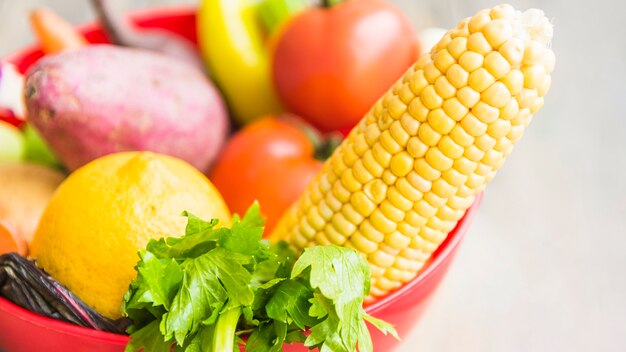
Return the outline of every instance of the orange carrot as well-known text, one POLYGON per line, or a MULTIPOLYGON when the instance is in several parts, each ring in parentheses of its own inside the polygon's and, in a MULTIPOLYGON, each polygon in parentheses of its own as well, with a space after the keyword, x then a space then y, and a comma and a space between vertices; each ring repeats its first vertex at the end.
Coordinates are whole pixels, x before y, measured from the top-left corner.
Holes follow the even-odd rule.
POLYGON ((45 54, 55 53, 64 50, 79 47, 87 44, 85 37, 79 32, 68 22, 50 10, 44 9, 36 9, 31 11, 30 18, 32 28, 36 36, 39 40, 45 54))
POLYGON ((26 255, 27 251, 27 246, 26 241, 19 237, 14 233, 9 230, 6 226, 0 223, 0 255, 11 252, 16 252, 22 255, 26 255))

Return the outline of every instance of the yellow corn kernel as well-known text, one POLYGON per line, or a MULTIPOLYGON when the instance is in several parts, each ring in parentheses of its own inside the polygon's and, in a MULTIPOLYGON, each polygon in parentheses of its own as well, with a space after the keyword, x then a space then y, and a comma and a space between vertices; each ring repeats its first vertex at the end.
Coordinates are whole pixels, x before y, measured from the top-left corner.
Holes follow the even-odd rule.
MULTIPOLYGON (((426 240, 427 241, 433 243, 440 243, 440 242, 444 236, 444 234, 438 229, 428 226, 420 228, 420 236, 426 240)), ((429 220, 429 221, 436 218, 432 217, 429 220)))
POLYGON ((490 105, 485 101, 481 101, 474 106, 471 110, 471 113, 482 122, 487 124, 491 123, 495 121, 499 118, 499 113, 500 113, 499 109, 494 107, 490 105))
POLYGON ((401 100, 399 96, 395 95, 391 100, 387 108, 391 117, 394 119, 399 119, 404 113, 407 109, 407 107, 405 103, 401 100))
POLYGON ((362 161, 363 159, 363 164, 366 169, 372 176, 377 177, 381 177, 384 170, 384 168, 378 164, 378 163, 373 156, 371 150, 368 150, 364 155, 362 161))
POLYGON ((462 67, 464 69, 468 72, 472 72, 482 67, 483 66, 484 58, 481 54, 471 51, 466 51, 461 55, 459 59, 459 63, 462 67))
POLYGON ((345 169, 341 176, 341 182, 347 191, 351 192, 355 192, 361 189, 362 185, 356 180, 353 174, 353 169, 345 169))
MULTIPOLYGON (((436 67, 435 63, 431 61, 425 66, 424 71, 424 76, 428 82, 429 84, 433 84, 437 78, 441 76, 442 72, 436 67)), ((425 87, 419 95, 423 95, 427 87, 425 87)))
POLYGON ((454 161, 448 157, 444 154, 442 152, 439 148, 430 148, 426 153, 425 158, 430 165, 435 169, 440 171, 444 171, 452 167, 454 161))
POLYGON ((456 159, 462 156, 464 151, 464 148, 456 144, 450 136, 446 135, 447 136, 443 136, 438 145, 439 149, 441 150, 444 155, 451 159, 456 159))
POLYGON ((543 105, 544 104, 544 100, 542 97, 538 97, 535 101, 535 102, 530 108, 531 115, 537 112, 543 105))
POLYGON ((477 137, 482 135, 486 132, 487 128, 487 124, 481 121, 474 114, 470 112, 463 119, 460 123, 464 130, 473 137, 477 137))
POLYGON ((435 109, 441 107, 443 100, 437 93, 434 86, 430 85, 425 88, 420 96, 424 106, 429 109, 435 109))
POLYGON ((446 77, 447 76, 442 76, 436 79, 435 84, 434 83, 435 90, 440 98, 441 97, 443 99, 447 99, 453 97, 456 93, 456 89, 453 85, 449 83, 446 77))
MULTIPOLYGON (((430 181, 420 175, 420 173, 416 170, 410 172, 406 177, 407 181, 418 191, 422 193, 425 193, 431 190, 432 185, 430 181)), ((417 159, 419 160, 423 160, 425 167, 420 166, 421 169, 427 167, 431 169, 436 174, 436 170, 432 169, 425 161, 424 159, 417 159)), ((416 160, 416 165, 418 162, 416 160)), ((417 165, 415 167, 417 170, 417 165)), ((424 172, 424 170, 421 171, 424 172)))
POLYGON ((447 70, 446 75, 447 81, 454 87, 458 89, 465 87, 468 83, 469 73, 465 70, 464 70, 462 66, 458 64, 454 64, 447 70))
POLYGON ((489 15, 488 11, 481 11, 474 16, 469 20, 468 25, 469 33, 476 33, 482 31, 485 25, 492 21, 489 15))
MULTIPOLYGON (((427 162, 426 158, 416 160, 414 164, 414 168, 418 173, 421 177, 428 181, 433 181, 439 178, 441 173, 427 162)), ((432 149, 430 147, 429 151, 432 149)), ((428 155, 428 152, 425 154, 428 155)))
POLYGON ((501 78, 507 74, 511 70, 511 66, 507 60, 497 51, 493 51, 488 54, 485 58, 484 65, 488 72, 497 80, 501 78))
POLYGON ((473 144, 474 140, 473 136, 466 132, 460 124, 457 124, 449 134, 455 143, 463 147, 467 147, 473 144))
POLYGON ((419 158, 423 157, 429 148, 429 146, 423 143, 419 138, 415 137, 411 137, 408 142, 407 145, 407 152, 414 158, 419 158))
POLYGON ((430 193, 425 194, 423 198, 426 201, 430 204, 437 209, 438 208, 444 205, 447 201, 447 199, 443 197, 438 196, 437 194, 433 192, 428 192, 430 193))
POLYGON ((483 134, 482 136, 476 137, 474 145, 480 149, 484 151, 486 151, 494 147, 496 142, 496 140, 487 134, 483 134))
POLYGON ((456 187, 452 186, 446 182, 442 179, 440 179, 433 182, 433 192, 439 196, 440 197, 445 198, 450 197, 455 194, 456 190, 456 187))
POLYGON ((465 209, 469 208, 474 201, 474 197, 464 197, 454 196, 449 199, 448 200, 447 205, 454 209, 465 209))
POLYGON ((524 86, 524 76, 521 70, 514 69, 507 73, 500 81, 505 84, 511 95, 515 96, 520 93, 524 86))
POLYGON ((320 215, 327 221, 331 219, 334 213, 332 209, 329 206, 324 200, 323 200, 318 203, 318 204, 320 215))
POLYGON ((424 105, 421 100, 422 99, 415 98, 409 105, 408 111, 414 119, 420 123, 426 121, 427 116, 430 110, 424 106, 424 105))
MULTIPOLYGON (((434 47, 436 50, 435 49, 435 54, 440 52, 446 49, 447 45, 448 46, 452 39, 449 33, 446 33, 436 44, 434 47)), ((435 55, 433 55, 433 60, 435 60, 435 55)))
POLYGON ((469 75, 468 85, 477 92, 481 93, 494 83, 495 79, 486 69, 481 67, 473 72, 469 75))
POLYGON ((412 91, 409 85, 410 84, 403 84, 402 88, 399 93, 399 97, 402 102, 403 102, 405 106, 409 104, 415 97, 415 95, 412 91))
POLYGON ((364 217, 355 210, 351 203, 347 203, 342 206, 341 211, 341 212, 347 220, 348 221, 354 224, 357 224, 363 221, 364 217))
POLYGON ((428 219, 436 214, 437 210, 437 209, 430 204, 430 203, 423 199, 422 199, 415 204, 414 208, 417 214, 425 219, 428 219))
POLYGON ((410 200, 403 196, 397 188, 397 186, 393 186, 388 189, 388 199, 394 207, 399 209, 405 212, 413 208, 413 201, 410 200))
POLYGON ((510 63, 513 68, 518 67, 521 65, 524 55, 524 44, 521 39, 515 38, 511 38, 501 45, 498 50, 506 60, 510 63))
POLYGON ((490 17, 495 20, 497 19, 501 19, 506 20, 512 23, 515 19, 515 10, 511 5, 507 4, 499 4, 501 5, 497 5, 490 10, 490 17))
POLYGON ((387 110, 380 115, 376 121, 376 125, 378 126, 381 131, 381 132, 387 130, 390 126, 394 120, 391 116, 387 110))
MULTIPOLYGON (((331 220, 331 223, 338 232, 343 236, 349 236, 358 229, 357 228, 356 225, 346 219, 342 213, 335 213, 331 220)), ((331 237, 331 241, 336 242, 332 239, 331 237)), ((345 242, 345 238, 343 241, 345 242)))
POLYGON ((342 182, 335 182, 332 189, 332 193, 340 202, 344 203, 348 201, 351 195, 351 192, 346 189, 342 184, 342 182))
POLYGON ((451 38, 453 39, 459 37, 465 37, 465 38, 469 36, 468 23, 470 19, 469 17, 468 17, 459 22, 455 28, 450 31, 451 38))
POLYGON ((364 186, 363 190, 365 195, 370 199, 376 204, 380 204, 386 197, 387 189, 387 185, 383 181, 379 179, 375 179, 369 183, 364 186))
POLYGON ((485 38, 489 43, 492 47, 497 48, 508 40, 513 36, 513 30, 511 25, 509 21, 501 19, 495 19, 486 24, 483 29, 483 33, 485 38))
POLYGON ((403 128, 400 120, 398 120, 393 122, 389 130, 390 133, 392 137, 398 144, 402 146, 406 146, 407 143, 410 136, 403 128))
POLYGON ((436 65, 440 72, 445 73, 451 65, 453 65, 456 61, 454 57, 445 49, 438 51, 434 58, 435 65, 436 65))
POLYGON ((538 90, 538 95, 539 97, 543 97, 547 92, 549 89, 551 85, 551 78, 550 76, 546 76, 543 81, 541 85, 538 90))
POLYGON ((482 160, 478 164, 476 170, 475 169, 474 174, 482 176, 486 176, 491 173, 492 169, 491 165, 489 164, 484 163, 485 156, 488 154, 486 152, 485 155, 482 160))
MULTIPOLYGON (((343 235, 333 224, 328 224, 320 234, 321 235, 323 234, 329 243, 327 244, 332 244, 341 246, 342 245, 347 241, 347 236, 343 235)), ((350 232, 350 236, 352 233, 354 232, 350 232)))
POLYGON ((491 106, 496 108, 500 108, 504 107, 508 103, 511 98, 511 94, 507 88, 502 82, 496 82, 493 84, 482 93, 482 100, 487 104, 491 106))
POLYGON ((481 160, 484 155, 484 151, 479 148, 475 145, 470 145, 472 146, 467 147, 464 152, 464 156, 469 160, 477 162, 481 160))
MULTIPOLYGON (((386 268, 391 266, 395 260, 395 256, 388 254, 381 250, 375 252, 368 255, 368 261, 378 266, 386 268)), ((386 282, 390 282, 384 279, 384 277, 380 277, 377 287, 384 288, 382 289, 390 290, 396 288, 386 282), (385 280, 385 282, 382 281, 385 280)))
POLYGON ((466 182, 467 176, 463 174, 460 173, 456 168, 456 162, 459 160, 455 160, 455 165, 454 167, 442 173, 442 179, 446 181, 449 184, 455 187, 458 187, 466 182))
POLYGON ((523 57, 522 61, 525 66, 534 65, 542 65, 545 54, 547 51, 544 45, 534 41, 530 41, 524 48, 523 57))
MULTIPOLYGON (((383 146, 382 143, 376 143, 372 148, 371 150, 374 158, 378 164, 384 168, 388 167, 390 163, 392 154, 387 151, 383 146)), ((381 142, 382 142, 382 138, 381 137, 381 142)))
POLYGON ((467 51, 467 38, 463 37, 457 37, 453 39, 452 39, 450 43, 448 44, 447 49, 450 55, 455 59, 459 59, 460 56, 466 51, 467 51))
POLYGON ((354 150, 354 148, 345 148, 342 157, 343 161, 348 167, 352 167, 356 161, 360 159, 360 157, 354 150))
POLYGON ((401 177, 406 176, 413 168, 413 163, 414 159, 407 151, 403 151, 391 157, 390 166, 391 172, 395 175, 401 177))
POLYGON ((365 219, 359 226, 359 230, 363 235, 365 237, 369 240, 376 243, 382 243, 384 240, 384 234, 375 228, 371 223, 369 219, 365 219))
POLYGON ((429 146, 433 146, 436 145, 441 137, 441 134, 437 133, 429 124, 421 124, 418 130, 418 136, 423 143, 429 146))
POLYGON ((372 214, 369 219, 370 222, 374 228, 384 234, 388 234, 397 229, 397 223, 391 220, 384 216, 383 212, 378 207, 372 214))
POLYGON ((487 132, 490 136, 497 140, 505 136, 509 132, 511 128, 511 124, 509 120, 498 119, 488 125, 487 132))
POLYGON ((400 121, 400 123, 405 132, 411 136, 415 136, 419 127, 420 123, 408 113, 404 114, 400 121))
MULTIPOLYGON (((405 199, 411 202, 415 202, 422 198, 423 194, 416 188, 411 185, 407 178, 400 178, 397 182, 395 186, 397 190, 403 197, 405 199)), ((396 202, 394 199, 394 203, 396 202)))
POLYGON ((405 211, 402 210, 395 207, 389 200, 386 200, 381 203, 379 208, 382 214, 385 218, 390 220, 396 223, 403 221, 405 216, 405 211))
POLYGON ((537 91, 533 89, 528 89, 524 88, 519 94, 516 98, 521 109, 522 108, 528 108, 533 105, 538 97, 537 91))
POLYGON ((358 160, 357 160, 353 166, 353 173, 355 178, 359 183, 364 184, 365 184, 371 181, 374 177, 365 167, 362 160, 360 159, 358 160))
POLYGON ((443 105, 443 109, 446 115, 456 121, 459 121, 468 113, 469 109, 462 104, 456 97, 454 97, 444 101, 443 105))
POLYGON ((386 236, 384 243, 388 246, 392 248, 397 250, 401 250, 409 246, 411 240, 410 237, 404 236, 401 232, 397 231, 395 231, 386 236))
POLYGON ((325 221, 321 216, 319 213, 319 209, 316 207, 310 207, 306 215, 306 218, 309 224, 312 227, 316 230, 321 230, 325 225, 325 221))
POLYGON ((521 126, 512 126, 511 129, 507 135, 507 139, 508 137, 511 141, 515 142, 519 140, 523 134, 524 130, 524 126, 523 125, 521 126))
POLYGON ((333 195, 332 188, 331 190, 327 192, 325 198, 324 196, 324 200, 329 207, 335 212, 340 210, 341 208, 343 203, 342 203, 333 195))
POLYGON ((502 153, 493 149, 486 151, 485 155, 481 161, 481 163, 482 163, 486 165, 493 165, 491 166, 498 164, 503 157, 502 153))
POLYGON ((530 89, 539 89, 542 85, 547 74, 544 66, 540 65, 533 65, 531 66, 527 66, 522 69, 524 80, 524 87, 530 89))
POLYGON ((414 210, 408 211, 405 218, 405 221, 412 226, 418 228, 425 225, 428 219, 420 215, 417 211, 416 205, 414 205, 414 210))
POLYGON ((470 35, 468 39, 468 49, 481 55, 485 56, 494 49, 492 47, 482 33, 478 32, 470 35))
POLYGON ((500 113, 499 115, 501 120, 510 120, 514 119, 517 115, 519 111, 519 107, 518 103, 516 99, 510 99, 506 106, 500 109, 500 113))
POLYGON ((445 221, 457 221, 460 217, 458 213, 460 211, 455 208, 451 208, 447 203, 446 205, 440 208, 439 209, 437 213, 437 217, 445 221))
POLYGON ((371 124, 366 127, 364 133, 359 135, 355 137, 354 149, 357 154, 362 156, 372 146, 377 142, 380 136, 381 131, 376 124, 371 124))
POLYGON ((463 175, 467 175, 471 173, 476 169, 477 165, 476 161, 470 160, 470 159, 466 157, 462 157, 454 161, 454 169, 458 171, 463 175))
POLYGON ((460 102, 467 108, 471 108, 475 105, 480 101, 480 94, 469 87, 464 87, 460 89, 459 89, 457 93, 457 97, 460 102))
POLYGON ((388 186, 394 185, 398 178, 391 170, 387 169, 383 172, 382 179, 388 186))
POLYGON ((363 217, 368 217, 376 208, 376 203, 369 197, 363 192, 356 192, 351 195, 350 203, 355 210, 363 217))
POLYGON ((485 178, 485 176, 480 175, 476 174, 472 174, 470 175, 469 175, 468 179, 465 184, 468 188, 473 189, 474 189, 480 186, 484 182, 485 178))
POLYGON ((429 84, 424 75, 424 71, 420 70, 414 72, 408 82, 409 83, 409 87, 413 93, 417 96, 417 95, 421 94, 422 90, 429 85, 429 84))
POLYGON ((361 234, 359 231, 355 231, 350 238, 350 242, 354 248, 361 252, 361 253, 368 254, 375 252, 378 248, 378 243, 371 241, 361 234))
POLYGON ((456 122, 451 118, 447 116, 444 110, 440 108, 441 109, 436 109, 431 111, 428 116, 428 125, 423 126, 429 126, 433 130, 440 135, 444 135, 449 133, 456 124, 456 122))

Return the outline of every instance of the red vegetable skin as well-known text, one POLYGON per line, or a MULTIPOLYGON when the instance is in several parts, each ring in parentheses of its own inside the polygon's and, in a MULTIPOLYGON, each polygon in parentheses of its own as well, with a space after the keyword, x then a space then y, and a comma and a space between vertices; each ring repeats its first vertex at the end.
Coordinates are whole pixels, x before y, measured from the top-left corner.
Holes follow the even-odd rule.
POLYGON ((232 212, 243 215, 255 199, 259 201, 263 214, 267 217, 265 233, 269 233, 284 211, 296 200, 313 178, 321 169, 323 163, 313 158, 314 147, 304 132, 290 123, 273 117, 264 117, 250 124, 233 136, 227 144, 209 177, 220 192, 232 212))
POLYGON ((386 1, 378 0, 357 0, 341 3, 329 8, 312 8, 295 17, 279 31, 273 58, 273 79, 283 103, 294 113, 303 117, 323 130, 335 130, 354 126, 375 102, 408 68, 417 58, 418 49, 414 30, 409 21, 401 11, 386 1))

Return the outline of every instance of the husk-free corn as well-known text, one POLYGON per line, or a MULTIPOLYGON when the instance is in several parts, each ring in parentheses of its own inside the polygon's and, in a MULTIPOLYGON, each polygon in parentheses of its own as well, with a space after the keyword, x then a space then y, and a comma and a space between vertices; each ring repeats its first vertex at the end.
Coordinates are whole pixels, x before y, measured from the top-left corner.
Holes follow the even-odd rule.
POLYGON ((430 53, 424 56, 380 99, 340 145, 302 196, 285 214, 272 235, 272 239, 285 239, 300 248, 317 244, 334 244, 354 247, 365 255, 370 263, 372 279, 371 297, 381 296, 412 280, 472 203, 475 197, 495 175, 544 101, 544 96, 550 87, 555 58, 548 46, 552 36, 552 26, 541 11, 532 9, 522 13, 507 5, 500 5, 465 19, 443 37, 430 53))

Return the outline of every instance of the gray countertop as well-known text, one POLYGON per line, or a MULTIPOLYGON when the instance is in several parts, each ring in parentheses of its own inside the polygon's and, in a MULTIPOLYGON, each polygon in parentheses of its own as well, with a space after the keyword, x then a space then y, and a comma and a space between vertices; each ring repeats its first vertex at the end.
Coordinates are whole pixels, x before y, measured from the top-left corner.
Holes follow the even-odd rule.
MULTIPOLYGON (((557 66, 545 106, 535 119, 500 173, 488 187, 479 213, 450 270, 423 319, 410 335, 404 337, 403 351, 625 351, 626 346, 626 183, 623 179, 626 171, 626 102, 624 85, 626 81, 626 28, 623 17, 626 10, 626 3, 616 0, 577 2, 562 0, 531 1, 510 1, 517 8, 540 7, 552 18, 555 26, 554 50, 557 57, 557 66)), ((32 41, 26 20, 26 10, 35 6, 48 6, 76 24, 93 18, 86 1, 54 0, 0 0, 0 57, 32 41)), ((498 2, 481 0, 477 1, 396 0, 419 28, 430 25, 451 27, 457 20, 498 2)), ((118 5, 122 9, 135 8, 183 1, 144 1, 118 5)))

